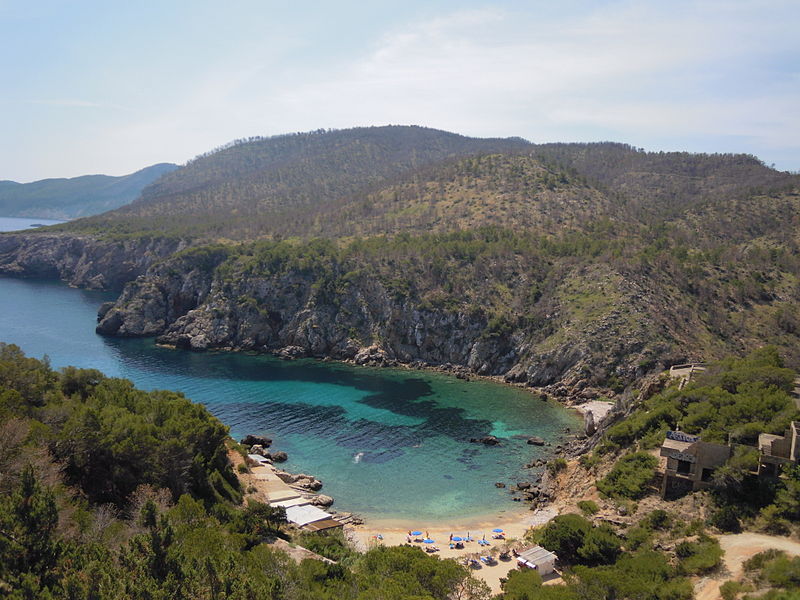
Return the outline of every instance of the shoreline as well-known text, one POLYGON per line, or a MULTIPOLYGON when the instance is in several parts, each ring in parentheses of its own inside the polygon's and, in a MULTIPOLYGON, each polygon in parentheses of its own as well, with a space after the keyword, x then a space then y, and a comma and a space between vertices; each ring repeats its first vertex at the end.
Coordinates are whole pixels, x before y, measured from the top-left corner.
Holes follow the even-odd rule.
MULTIPOLYGON (((482 375, 469 370, 466 366, 447 363, 436 365, 425 363, 421 360, 412 362, 402 362, 393 358, 391 364, 373 362, 360 364, 353 358, 334 358, 330 356, 289 356, 280 354, 283 349, 261 351, 231 347, 214 347, 202 350, 182 348, 172 344, 156 342, 157 336, 140 336, 140 339, 152 339, 154 346, 177 351, 211 353, 230 353, 271 357, 281 361, 290 362, 305 360, 321 363, 330 363, 352 367, 384 370, 417 371, 450 376, 466 382, 476 380, 510 387, 528 392, 534 399, 544 402, 553 402, 567 409, 583 415, 580 407, 590 402, 596 401, 605 396, 612 405, 616 394, 610 390, 602 390, 606 395, 596 395, 590 398, 576 395, 560 396, 542 391, 551 386, 531 386, 523 382, 511 381, 506 380, 504 375, 482 375)), ((120 336, 111 335, 107 337, 115 338, 120 336)))

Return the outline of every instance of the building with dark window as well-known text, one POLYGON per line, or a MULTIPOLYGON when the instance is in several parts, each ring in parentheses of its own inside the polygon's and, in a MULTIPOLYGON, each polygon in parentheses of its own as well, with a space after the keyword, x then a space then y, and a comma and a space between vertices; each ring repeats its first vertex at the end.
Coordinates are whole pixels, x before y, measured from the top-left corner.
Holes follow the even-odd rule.
POLYGON ((660 449, 660 456, 665 457, 664 474, 661 491, 664 498, 675 498, 690 491, 701 490, 710 487, 714 471, 721 466, 730 458, 732 450, 731 446, 704 442, 697 436, 691 435, 678 431, 669 431, 660 449))

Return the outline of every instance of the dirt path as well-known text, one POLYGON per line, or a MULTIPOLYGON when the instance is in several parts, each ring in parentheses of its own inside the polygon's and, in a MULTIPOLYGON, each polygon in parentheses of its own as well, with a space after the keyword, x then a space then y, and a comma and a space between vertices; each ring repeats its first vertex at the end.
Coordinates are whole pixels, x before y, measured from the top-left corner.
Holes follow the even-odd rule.
POLYGON ((716 536, 725 552, 723 559, 724 566, 721 573, 713 578, 707 577, 700 580, 695 586, 696 600, 716 600, 720 598, 719 588, 722 582, 741 577, 743 573, 743 563, 754 555, 771 548, 785 551, 790 555, 800 555, 800 543, 789 538, 748 532, 746 533, 716 536))

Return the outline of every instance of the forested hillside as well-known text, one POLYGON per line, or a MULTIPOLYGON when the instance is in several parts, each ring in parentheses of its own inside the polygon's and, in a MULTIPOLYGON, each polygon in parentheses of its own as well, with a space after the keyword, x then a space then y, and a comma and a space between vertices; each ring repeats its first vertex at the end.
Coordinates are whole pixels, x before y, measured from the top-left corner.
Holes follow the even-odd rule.
POLYGON ((47 179, 24 184, 11 181, 0 181, 0 215, 12 217, 36 217, 68 220, 109 211, 129 203, 138 197, 142 190, 163 175, 177 169, 176 164, 160 163, 124 176, 90 175, 67 179, 47 179))
POLYGON ((299 564, 269 545, 277 536, 288 538, 283 511, 253 501, 242 507, 240 488, 227 457, 228 431, 202 407, 173 392, 145 392, 135 389, 129 381, 107 378, 97 371, 67 368, 55 373, 45 362, 23 356, 17 347, 0 343, 0 597, 16 600, 88 600, 167 599, 292 600, 373 598, 447 600, 455 593, 464 600, 487 597, 485 585, 475 580, 463 566, 429 556, 417 548, 378 548, 361 556, 343 545, 343 540, 307 534, 303 541, 338 552, 339 565, 308 559, 299 564))
POLYGON ((22 236, 0 238, 0 271, 17 275, 56 275, 76 285, 111 287, 130 281, 114 308, 104 312, 98 330, 110 335, 156 335, 164 342, 195 349, 234 348, 371 361, 453 365, 535 386, 551 385, 560 394, 578 394, 587 387, 621 389, 645 373, 672 362, 742 353, 767 341, 778 345, 792 367, 800 364, 800 247, 800 177, 769 168, 752 156, 649 152, 616 143, 535 145, 517 138, 481 140, 425 128, 392 126, 308 133, 240 141, 197 158, 148 187, 137 202, 116 211, 22 236))

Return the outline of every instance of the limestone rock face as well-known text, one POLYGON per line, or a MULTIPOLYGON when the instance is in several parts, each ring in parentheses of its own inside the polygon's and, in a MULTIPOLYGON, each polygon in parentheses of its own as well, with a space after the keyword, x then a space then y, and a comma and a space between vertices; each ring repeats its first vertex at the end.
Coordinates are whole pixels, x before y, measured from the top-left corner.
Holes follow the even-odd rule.
POLYGON ((340 283, 323 285, 318 273, 297 267, 230 273, 227 250, 196 250, 175 239, 147 238, 111 241, 87 236, 42 233, 0 236, 0 275, 58 278, 78 287, 123 290, 114 304, 100 307, 96 331, 107 336, 156 336, 159 343, 192 350, 227 349, 274 353, 285 359, 308 357, 348 360, 366 366, 437 366, 467 380, 471 374, 502 376, 509 382, 536 387, 557 399, 594 398, 610 373, 619 379, 640 375, 638 365, 654 363, 651 358, 671 351, 667 345, 654 346, 654 323, 646 311, 653 306, 662 314, 666 308, 653 300, 656 292, 624 279, 605 266, 580 274, 581 281, 596 282, 614 276, 616 301, 603 310, 602 316, 576 324, 556 301, 536 326, 511 319, 501 334, 492 330, 490 314, 477 306, 429 302, 412 293, 399 294, 386 280, 371 275, 368 268, 355 277, 346 265, 330 265, 329 280, 340 283))
POLYGON ((184 248, 186 244, 180 240, 151 238, 119 240, 107 240, 71 234, 40 233, 36 234, 12 234, 0 236, 0 274, 27 277, 60 279, 75 287, 108 290, 120 290, 128 282, 143 274, 156 262, 184 248))

